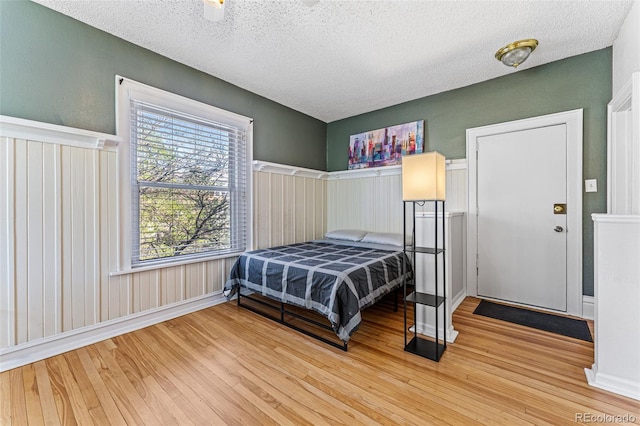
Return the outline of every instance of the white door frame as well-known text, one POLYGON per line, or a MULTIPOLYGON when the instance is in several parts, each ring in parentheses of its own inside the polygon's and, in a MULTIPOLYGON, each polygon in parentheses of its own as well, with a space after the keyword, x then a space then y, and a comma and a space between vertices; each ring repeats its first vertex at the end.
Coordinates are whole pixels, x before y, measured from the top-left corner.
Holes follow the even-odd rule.
MULTIPOLYGON (((567 223, 566 227, 567 235, 567 314, 582 317, 582 295, 583 291, 582 274, 582 156, 583 130, 583 109, 569 111, 514 121, 467 129, 466 134, 466 143, 468 166, 467 259, 467 295, 477 297, 477 196, 477 139, 481 137, 542 127, 564 124, 567 130, 567 223)), ((504 161, 526 161, 526 159, 508 159, 504 161)))

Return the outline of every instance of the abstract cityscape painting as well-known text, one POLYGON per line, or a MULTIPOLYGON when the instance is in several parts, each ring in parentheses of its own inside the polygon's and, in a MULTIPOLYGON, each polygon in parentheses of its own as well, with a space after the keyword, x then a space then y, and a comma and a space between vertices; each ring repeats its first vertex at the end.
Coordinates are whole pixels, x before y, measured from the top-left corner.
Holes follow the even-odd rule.
POLYGON ((424 120, 412 122, 369 131, 350 136, 348 169, 357 169, 401 164, 402 156, 422 153, 424 148, 424 120))

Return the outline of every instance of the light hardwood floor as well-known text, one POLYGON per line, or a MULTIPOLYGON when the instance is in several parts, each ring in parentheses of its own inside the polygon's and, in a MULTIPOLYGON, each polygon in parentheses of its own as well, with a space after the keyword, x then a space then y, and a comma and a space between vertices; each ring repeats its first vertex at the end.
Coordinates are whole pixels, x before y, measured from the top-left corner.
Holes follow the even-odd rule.
POLYGON ((147 424, 151 425, 234 424, 323 425, 346 424, 484 424, 489 425, 572 424, 581 413, 634 416, 640 425, 640 403, 586 385, 583 369, 593 363, 593 344, 474 315, 477 299, 467 298, 454 314, 454 326, 460 333, 456 343, 450 344, 439 364, 402 351, 402 312, 393 313, 391 301, 384 301, 363 312, 364 322, 351 340, 349 351, 345 353, 228 303, 198 312, 0 374, 0 423, 4 425, 74 424, 87 425, 147 424))

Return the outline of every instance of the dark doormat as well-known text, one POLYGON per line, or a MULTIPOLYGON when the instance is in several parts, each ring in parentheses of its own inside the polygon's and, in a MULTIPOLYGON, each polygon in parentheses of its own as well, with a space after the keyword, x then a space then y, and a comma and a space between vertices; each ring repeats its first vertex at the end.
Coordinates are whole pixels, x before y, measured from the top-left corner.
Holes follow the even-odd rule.
POLYGON ((592 337, 586 321, 580 320, 514 307, 504 305, 482 300, 473 313, 476 314, 550 332, 590 342, 593 342, 592 337))

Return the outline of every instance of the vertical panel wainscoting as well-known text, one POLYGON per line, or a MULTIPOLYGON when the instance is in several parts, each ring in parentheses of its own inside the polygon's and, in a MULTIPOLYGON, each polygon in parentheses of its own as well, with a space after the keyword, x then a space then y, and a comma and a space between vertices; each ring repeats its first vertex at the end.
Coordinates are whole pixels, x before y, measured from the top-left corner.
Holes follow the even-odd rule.
MULTIPOLYGON (((116 155, 115 149, 96 149, 3 136, 1 143, 0 170, 2 177, 0 223, 2 227, 0 265, 1 274, 0 289, 3 302, 0 312, 0 356, 24 346, 92 325, 110 317, 110 310, 117 309, 109 299, 109 280, 110 260, 115 257, 115 240, 108 237, 111 218, 115 221, 115 195, 110 188, 110 178, 115 177, 116 155)), ((5 356, 0 368, 5 369, 5 356)))
MULTIPOLYGON (((327 188, 327 230, 346 229, 360 229, 369 231, 401 233, 403 228, 402 216, 401 173, 401 166, 388 166, 388 167, 330 172, 327 188)), ((466 159, 447 160, 446 184, 447 182, 446 205, 447 211, 466 212, 466 159)), ((417 207, 418 212, 428 211, 432 206, 417 207)))
POLYGON ((6 302, 1 311, 2 333, 0 337, 0 347, 4 348, 21 344, 96 323, 100 320, 100 275, 102 258, 109 253, 108 247, 100 244, 100 216, 110 216, 109 205, 101 198, 100 168, 115 169, 115 152, 31 141, 15 138, 3 138, 0 160, 3 185, 0 194, 2 201, 1 223, 3 252, 0 260, 2 297, 6 302))
POLYGON ((116 136, 0 116, 0 371, 6 370, 224 301, 221 292, 235 258, 219 259, 138 272, 118 273, 118 243, 117 144, 121 139, 116 136))
POLYGON ((254 241, 253 246, 257 249, 301 242, 322 238, 326 232, 327 191, 326 172, 259 161, 254 161, 254 178, 253 210, 254 214, 253 233, 254 241))

